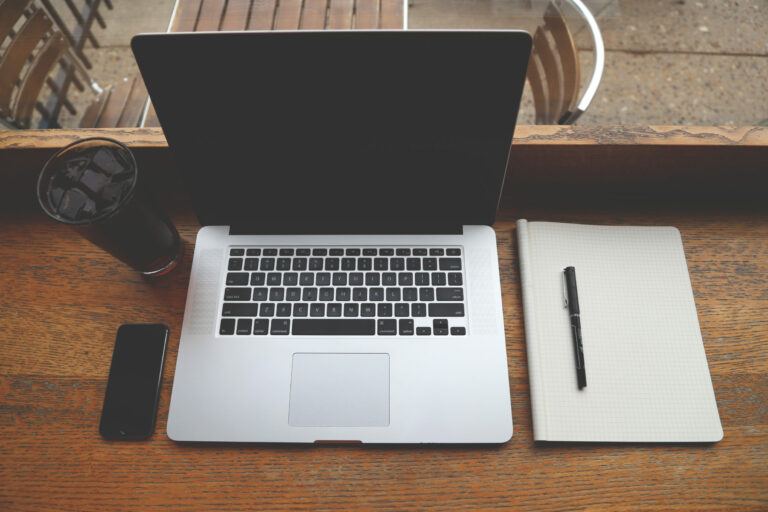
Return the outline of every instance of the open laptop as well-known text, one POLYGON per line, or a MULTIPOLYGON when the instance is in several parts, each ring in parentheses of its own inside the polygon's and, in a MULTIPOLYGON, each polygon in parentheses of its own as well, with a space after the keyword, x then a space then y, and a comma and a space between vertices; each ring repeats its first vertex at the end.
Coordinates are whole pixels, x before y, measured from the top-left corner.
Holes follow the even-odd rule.
POLYGON ((529 34, 515 31, 304 31, 274 32, 148 34, 134 37, 132 47, 153 103, 201 224, 195 247, 167 427, 168 436, 176 441, 430 443, 499 443, 509 440, 513 432, 496 240, 493 228, 531 46, 529 34))

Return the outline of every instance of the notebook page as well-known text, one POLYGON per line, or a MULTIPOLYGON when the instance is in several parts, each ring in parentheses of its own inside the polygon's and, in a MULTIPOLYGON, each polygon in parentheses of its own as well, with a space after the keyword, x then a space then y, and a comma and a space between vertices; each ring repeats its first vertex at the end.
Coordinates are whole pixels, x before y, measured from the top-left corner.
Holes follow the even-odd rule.
POLYGON ((669 227, 616 227, 534 222, 522 224, 527 230, 527 262, 528 282, 524 294, 532 292, 533 319, 526 310, 526 324, 534 322, 535 340, 530 340, 528 350, 536 350, 537 378, 530 385, 542 387, 531 395, 544 403, 534 406, 537 440, 567 441, 702 442, 720 440, 722 433, 680 235, 677 229, 669 227), (569 315, 563 300, 563 268, 575 266, 580 306, 587 385, 583 390, 578 390, 569 315))

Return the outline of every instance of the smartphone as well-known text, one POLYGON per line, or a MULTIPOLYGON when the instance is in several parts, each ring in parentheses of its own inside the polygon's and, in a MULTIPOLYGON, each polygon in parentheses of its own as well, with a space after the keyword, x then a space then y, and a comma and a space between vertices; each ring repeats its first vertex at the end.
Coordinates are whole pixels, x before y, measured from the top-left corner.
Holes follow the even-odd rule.
POLYGON ((106 390, 100 423, 100 433, 104 438, 112 440, 136 440, 147 439, 154 431, 158 399, 169 329, 163 324, 124 324, 118 330, 106 390))

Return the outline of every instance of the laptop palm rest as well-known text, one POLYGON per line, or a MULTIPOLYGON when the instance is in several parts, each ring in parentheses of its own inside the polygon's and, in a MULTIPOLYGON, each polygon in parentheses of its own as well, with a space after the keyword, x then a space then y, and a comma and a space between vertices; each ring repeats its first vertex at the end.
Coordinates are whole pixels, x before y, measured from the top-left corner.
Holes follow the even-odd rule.
POLYGON ((389 425, 389 354, 333 353, 294 353, 293 358, 291 380, 289 414, 289 424, 298 427, 368 427, 389 425))

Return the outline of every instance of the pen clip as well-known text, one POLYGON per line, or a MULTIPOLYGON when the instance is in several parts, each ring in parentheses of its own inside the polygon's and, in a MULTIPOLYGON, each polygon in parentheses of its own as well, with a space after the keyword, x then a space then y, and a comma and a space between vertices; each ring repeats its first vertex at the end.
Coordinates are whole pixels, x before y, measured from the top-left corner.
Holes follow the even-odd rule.
POLYGON ((567 282, 565 270, 563 270, 562 275, 562 283, 564 303, 564 308, 568 308, 568 299, 567 286, 567 282))

